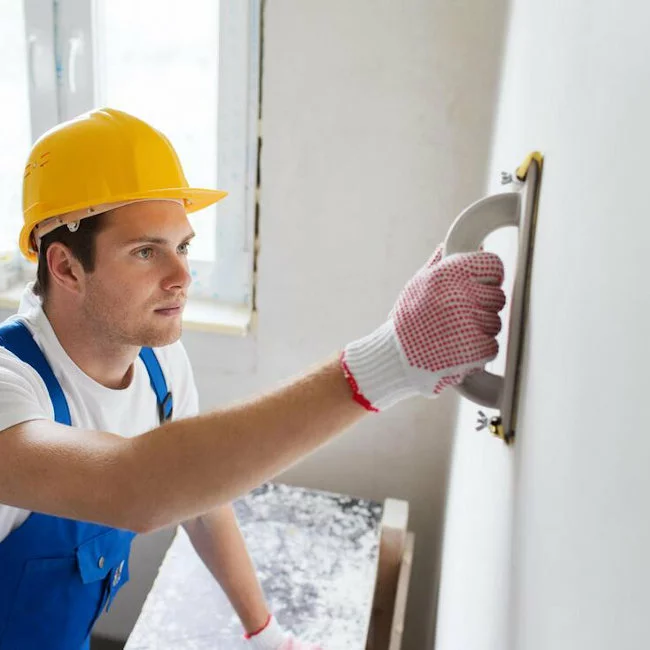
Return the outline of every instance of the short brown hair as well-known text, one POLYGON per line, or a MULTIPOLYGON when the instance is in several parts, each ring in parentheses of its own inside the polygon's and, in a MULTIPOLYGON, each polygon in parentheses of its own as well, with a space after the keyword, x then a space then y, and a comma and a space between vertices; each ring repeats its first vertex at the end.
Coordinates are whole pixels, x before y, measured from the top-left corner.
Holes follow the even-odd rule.
POLYGON ((81 219, 78 228, 75 232, 71 232, 67 226, 61 226, 44 236, 40 243, 38 259, 37 277, 33 288, 33 292, 44 299, 47 295, 49 284, 49 271, 47 261, 47 252, 50 245, 56 242, 64 244, 81 264, 85 272, 92 272, 95 266, 96 252, 95 242, 97 234, 104 228, 106 212, 93 217, 81 219))

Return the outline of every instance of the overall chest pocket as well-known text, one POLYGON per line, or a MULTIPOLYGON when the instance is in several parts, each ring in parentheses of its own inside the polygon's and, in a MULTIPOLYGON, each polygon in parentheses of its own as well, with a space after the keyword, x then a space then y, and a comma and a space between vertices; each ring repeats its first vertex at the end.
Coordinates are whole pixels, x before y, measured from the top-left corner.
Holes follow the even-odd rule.
POLYGON ((0 642, 0 650, 76 650, 82 646, 106 604, 128 580, 128 557, 130 542, 123 539, 124 534, 117 531, 110 531, 84 543, 67 557, 30 559, 25 562, 10 616, 0 642))

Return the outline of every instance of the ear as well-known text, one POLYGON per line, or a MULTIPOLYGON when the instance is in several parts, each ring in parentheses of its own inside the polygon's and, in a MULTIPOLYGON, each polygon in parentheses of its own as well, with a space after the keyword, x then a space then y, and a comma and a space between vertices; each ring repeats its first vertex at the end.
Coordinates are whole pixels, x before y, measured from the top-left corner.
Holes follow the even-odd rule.
POLYGON ((85 273, 81 264, 74 256, 68 247, 59 242, 54 242, 49 247, 46 255, 50 278, 51 283, 55 284, 65 290, 75 293, 80 293, 83 289, 84 285, 85 273))

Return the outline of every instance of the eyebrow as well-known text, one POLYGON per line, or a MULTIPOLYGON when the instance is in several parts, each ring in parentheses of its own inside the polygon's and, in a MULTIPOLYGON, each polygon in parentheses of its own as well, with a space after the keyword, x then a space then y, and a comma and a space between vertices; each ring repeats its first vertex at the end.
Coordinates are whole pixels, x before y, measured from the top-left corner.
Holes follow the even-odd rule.
MULTIPOLYGON (((163 238, 154 236, 144 235, 139 237, 128 240, 122 245, 127 246, 139 243, 149 243, 163 245, 167 245, 171 243, 168 239, 163 238)), ((195 237, 195 232, 193 231, 181 241, 181 244, 186 243, 195 237)))

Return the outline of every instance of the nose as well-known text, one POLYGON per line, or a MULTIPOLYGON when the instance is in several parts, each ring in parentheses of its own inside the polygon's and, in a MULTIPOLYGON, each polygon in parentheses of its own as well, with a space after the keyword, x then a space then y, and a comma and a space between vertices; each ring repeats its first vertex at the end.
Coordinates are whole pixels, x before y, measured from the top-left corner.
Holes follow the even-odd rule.
POLYGON ((172 290, 179 289, 186 290, 189 286, 191 282, 191 274, 189 268, 188 260, 186 256, 176 255, 171 255, 169 265, 163 284, 164 290, 172 290))

